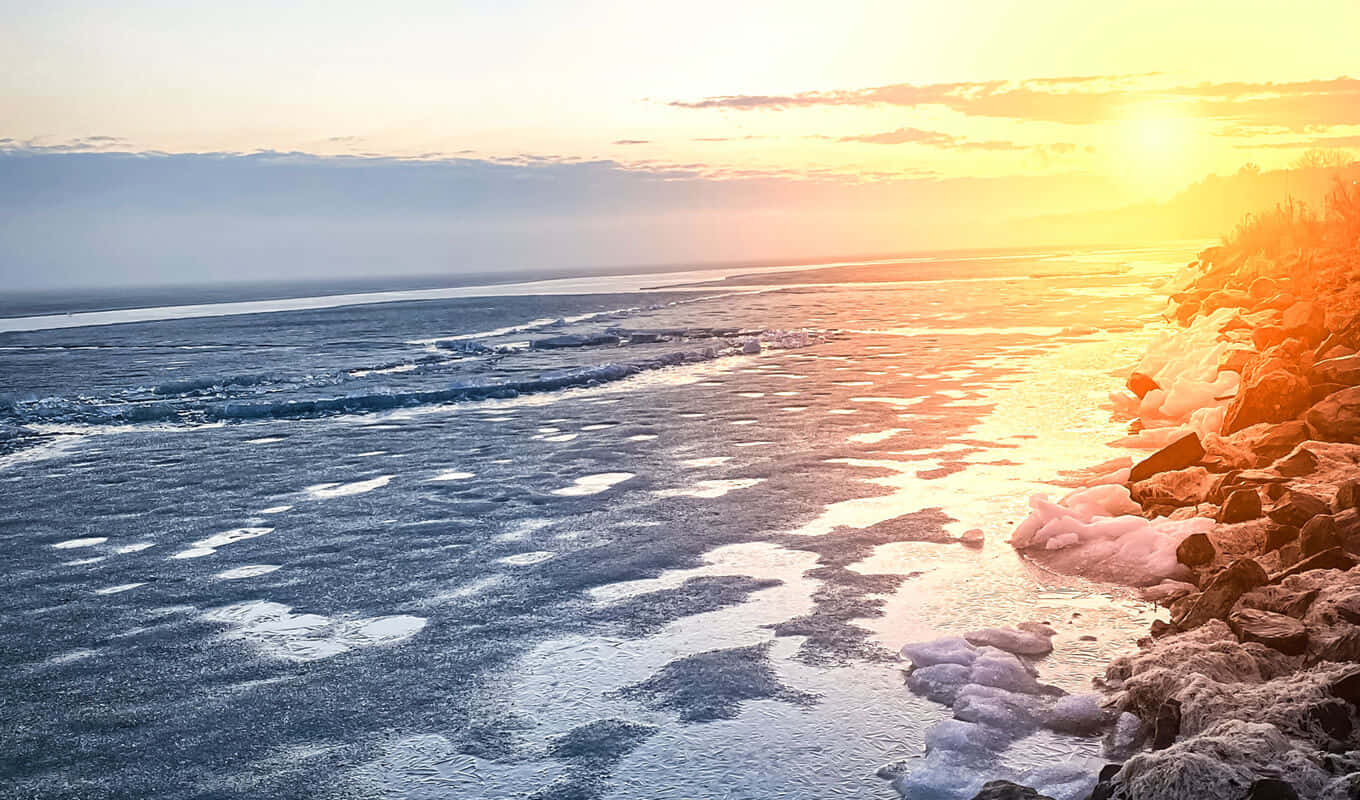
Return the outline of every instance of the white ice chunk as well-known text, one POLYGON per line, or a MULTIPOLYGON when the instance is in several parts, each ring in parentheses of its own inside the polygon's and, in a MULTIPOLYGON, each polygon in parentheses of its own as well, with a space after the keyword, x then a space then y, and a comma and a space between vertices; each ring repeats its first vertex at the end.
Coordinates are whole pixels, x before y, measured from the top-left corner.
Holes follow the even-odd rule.
POLYGON ((990 628, 966 633, 964 639, 975 646, 988 646, 1019 655, 1034 656, 1045 655, 1053 650, 1051 639, 1057 632, 1045 625, 1031 624, 1022 629, 1012 628, 990 628))
POLYGON ((911 661, 917 668, 947 663, 971 666, 978 654, 978 649, 961 637, 947 637, 926 642, 912 643, 903 646, 900 651, 901 657, 911 661))
POLYGON ((595 494, 605 491, 617 484, 633 478, 636 473, 624 472, 614 472, 612 473, 602 473, 584 476, 576 479, 572 485, 553 490, 553 494, 563 496, 581 496, 595 494))
POLYGON ((364 493, 386 486, 392 480, 393 475, 383 475, 368 480, 345 483, 324 483, 306 487, 305 490, 308 494, 317 499, 327 499, 364 493))
POLYGON ((1102 707, 1105 697, 1097 693, 1083 693, 1060 698, 1047 713, 1044 723, 1047 728, 1060 732, 1082 735, 1092 735, 1101 731, 1108 727, 1114 719, 1114 713, 1102 707))

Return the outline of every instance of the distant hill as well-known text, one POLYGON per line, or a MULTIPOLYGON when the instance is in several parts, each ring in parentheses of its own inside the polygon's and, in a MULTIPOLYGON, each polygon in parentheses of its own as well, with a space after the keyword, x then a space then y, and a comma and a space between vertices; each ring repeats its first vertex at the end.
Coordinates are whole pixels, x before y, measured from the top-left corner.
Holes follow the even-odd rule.
POLYGON ((1055 241, 1159 241, 1202 238, 1213 239, 1233 230, 1248 215, 1270 209, 1291 199, 1317 211, 1323 211, 1324 199, 1337 181, 1360 182, 1360 162, 1351 162, 1345 166, 1311 166, 1284 170, 1262 171, 1250 164, 1229 176, 1211 175, 1191 185, 1163 203, 1149 203, 1120 209, 1033 217, 1028 223, 1036 226, 1031 235, 1055 241))

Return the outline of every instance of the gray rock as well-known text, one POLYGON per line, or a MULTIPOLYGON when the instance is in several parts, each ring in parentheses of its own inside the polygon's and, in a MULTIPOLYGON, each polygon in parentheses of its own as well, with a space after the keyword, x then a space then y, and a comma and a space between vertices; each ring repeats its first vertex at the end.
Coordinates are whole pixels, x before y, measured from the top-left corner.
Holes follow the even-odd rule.
POLYGON ((1150 391, 1161 388, 1155 379, 1143 373, 1135 372, 1130 375, 1126 383, 1127 388, 1141 400, 1150 391))
POLYGON ((1261 778, 1253 782, 1244 800, 1299 800, 1299 795, 1288 782, 1278 778, 1261 778))
POLYGON ((1328 332, 1325 326, 1326 313, 1320 305, 1306 301, 1300 301, 1284 310, 1281 320, 1281 326, 1289 338, 1298 338, 1314 346, 1320 344, 1328 332))
POLYGON ((1198 505, 1207 501, 1218 482, 1218 478, 1199 465, 1186 468, 1164 471, 1160 471, 1150 477, 1133 483, 1130 489, 1132 499, 1147 509, 1155 507, 1166 507, 1177 508, 1198 505))
POLYGON ((1340 538, 1337 526, 1333 518, 1325 514, 1321 514, 1311 519, 1301 527, 1299 539, 1301 555, 1306 558, 1340 545, 1340 538))
POLYGON ((1302 528, 1308 521, 1317 516, 1327 514, 1330 510, 1328 505, 1313 496, 1292 491, 1287 491, 1267 513, 1270 519, 1276 523, 1302 528))
POLYGON ((1228 625, 1241 642, 1257 642, 1287 655, 1301 655, 1308 647, 1308 632, 1302 622, 1290 616, 1252 608, 1240 608, 1228 616, 1228 625))
POLYGON ((1210 563, 1216 555, 1216 550, 1206 533, 1193 533, 1186 537, 1177 547, 1177 559, 1179 563, 1192 568, 1210 563))
POLYGON ((1332 509, 1337 512, 1341 512, 1350 509, 1360 508, 1360 481, 1345 481, 1339 486, 1332 504, 1332 509))
POLYGON ((1259 518, 1262 513, 1262 506, 1259 493, 1253 489, 1238 489, 1231 492, 1224 501, 1216 518, 1219 523, 1230 524, 1247 521, 1259 518))
POLYGON ((1294 418, 1306 409, 1309 384, 1303 377, 1282 368, 1255 377, 1243 384, 1226 412, 1222 433, 1228 435, 1260 422, 1283 422, 1294 418))
POLYGON ((1336 547, 1325 550, 1302 560, 1290 567, 1280 572, 1270 576, 1270 583, 1278 583, 1291 576, 1318 569, 1333 569, 1345 571, 1350 569, 1356 565, 1355 560, 1340 548, 1336 547))
POLYGON ((1356 667, 1331 682, 1328 688, 1330 694, 1347 702, 1353 706, 1360 707, 1360 667, 1356 667))
POLYGON ((980 791, 971 800, 1054 800, 1050 797, 1038 794, 1036 790, 1004 780, 996 780, 985 783, 980 791))
POLYGON ((1340 618, 1354 625, 1360 625, 1360 594, 1355 594, 1336 602, 1334 608, 1340 618))
POLYGON ((1172 745, 1179 733, 1181 722, 1181 705, 1180 701, 1170 697, 1162 703, 1158 710, 1154 726, 1153 740, 1151 746, 1153 750, 1162 750, 1172 745))
POLYGON ((1347 355, 1341 357, 1324 359, 1315 363, 1313 368, 1315 374, 1324 382, 1343 384, 1349 386, 1354 386, 1360 384, 1360 355, 1347 355))
POLYGON ((1205 453, 1198 436, 1193 432, 1168 445, 1134 466, 1130 473, 1130 482, 1135 483, 1145 480, 1161 472, 1184 469, 1198 463, 1205 453))
POLYGON ((1353 442, 1360 441, 1360 386, 1353 386, 1329 395, 1316 403, 1305 412, 1304 417, 1312 438, 1324 441, 1341 442, 1353 442))
POLYGON ((1204 591, 1196 597, 1182 616, 1173 622, 1183 630, 1195 628, 1212 619, 1224 619, 1243 594, 1268 582, 1269 578, 1259 564, 1251 559, 1239 559, 1212 578, 1204 591))
POLYGON ((1316 472, 1318 468, 1318 458, 1313 452, 1304 448, 1299 448, 1288 455, 1277 460, 1273 466, 1278 473, 1286 477, 1302 477, 1316 472))
POLYGON ((1257 609, 1285 615, 1297 619, 1302 619, 1319 594, 1319 590, 1313 589, 1304 591, 1288 589, 1279 585, 1267 585, 1247 592, 1239 599, 1239 607, 1257 609))

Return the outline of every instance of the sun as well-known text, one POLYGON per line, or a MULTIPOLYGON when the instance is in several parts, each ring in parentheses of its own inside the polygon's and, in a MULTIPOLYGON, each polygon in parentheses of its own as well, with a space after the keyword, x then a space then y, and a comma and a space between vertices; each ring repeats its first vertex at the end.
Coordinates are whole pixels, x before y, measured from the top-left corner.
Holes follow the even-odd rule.
POLYGON ((1119 125, 1119 132, 1113 153, 1118 173, 1137 186, 1154 191, 1181 185, 1193 174, 1195 165, 1193 153, 1196 136, 1194 120, 1183 115, 1173 106, 1147 105, 1133 108, 1119 125))

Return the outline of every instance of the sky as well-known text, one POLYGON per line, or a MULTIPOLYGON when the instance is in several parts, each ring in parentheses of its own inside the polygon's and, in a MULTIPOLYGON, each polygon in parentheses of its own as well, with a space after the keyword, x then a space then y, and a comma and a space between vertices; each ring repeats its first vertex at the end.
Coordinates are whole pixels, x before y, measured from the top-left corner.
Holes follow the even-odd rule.
POLYGON ((1360 2, 1165 2, 1098 4, 1065 0, 927 2, 528 2, 259 2, 0 2, 0 210, 0 269, 13 285, 211 280, 218 276, 363 274, 364 269, 418 272, 774 258, 1005 244, 1021 240, 1025 215, 1070 212, 1159 199, 1210 173, 1229 174, 1249 160, 1267 169, 1286 166, 1310 146, 1360 150, 1359 64, 1354 57, 1360 2), (353 195, 317 202, 306 190, 320 185, 353 195), (229 247, 210 254, 193 239, 217 236, 229 247))

